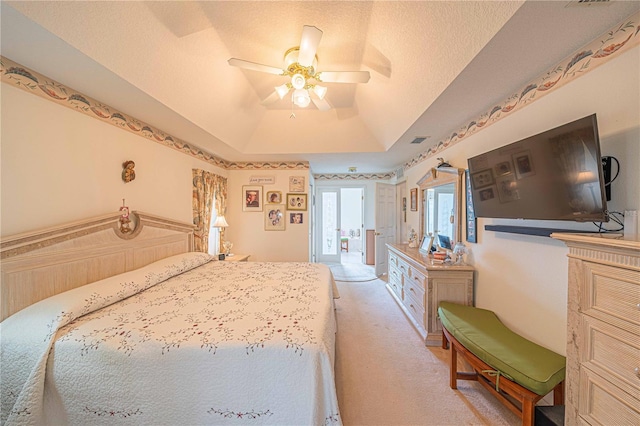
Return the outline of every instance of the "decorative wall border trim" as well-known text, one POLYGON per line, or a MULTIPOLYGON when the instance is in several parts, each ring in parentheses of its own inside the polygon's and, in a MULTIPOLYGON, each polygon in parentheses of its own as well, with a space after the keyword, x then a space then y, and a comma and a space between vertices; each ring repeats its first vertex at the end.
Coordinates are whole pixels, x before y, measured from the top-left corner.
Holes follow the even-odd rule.
POLYGON ((387 180, 391 179, 395 176, 395 172, 390 172, 386 173, 365 173, 367 174, 360 173, 338 174, 314 174, 314 178, 317 180, 387 180))
POLYGON ((16 86, 30 93, 112 125, 188 155, 224 169, 241 170, 278 170, 309 169, 309 163, 304 161, 296 162, 231 162, 169 134, 159 129, 76 91, 19 64, 3 56, 0 56, 0 64, 1 82, 16 86))
POLYGON ((588 44, 578 52, 567 57, 543 75, 525 86, 521 90, 468 123, 455 130, 452 134, 404 164, 402 168, 406 170, 431 157, 487 127, 528 104, 601 65, 619 54, 640 44, 640 24, 640 11, 620 23, 609 31, 588 44))

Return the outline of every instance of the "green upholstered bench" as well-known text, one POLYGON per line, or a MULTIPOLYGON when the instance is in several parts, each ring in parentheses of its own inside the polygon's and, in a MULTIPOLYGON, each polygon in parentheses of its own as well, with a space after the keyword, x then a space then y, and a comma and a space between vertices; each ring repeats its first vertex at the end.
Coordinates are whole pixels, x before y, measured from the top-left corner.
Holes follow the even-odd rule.
POLYGON ((532 342, 515 333, 506 327, 492 311, 448 302, 440 302, 438 314, 443 326, 443 347, 451 346, 450 387, 456 389, 458 379, 475 380, 479 382, 522 419, 522 425, 534 425, 534 405, 549 392, 554 391, 554 405, 564 404, 565 357, 532 342), (474 369, 473 373, 457 372, 457 354, 461 355, 474 369))

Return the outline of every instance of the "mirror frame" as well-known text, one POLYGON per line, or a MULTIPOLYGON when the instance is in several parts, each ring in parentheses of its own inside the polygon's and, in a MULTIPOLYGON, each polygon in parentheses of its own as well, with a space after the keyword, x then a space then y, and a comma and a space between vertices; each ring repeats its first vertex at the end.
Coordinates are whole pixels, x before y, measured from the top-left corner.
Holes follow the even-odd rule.
POLYGON ((454 234, 452 240, 452 245, 462 240, 462 223, 466 223, 462 219, 462 203, 464 191, 464 169, 449 167, 442 167, 440 168, 432 168, 416 183, 419 187, 420 197, 420 202, 419 206, 420 214, 420 234, 421 238, 425 236, 424 222, 425 216, 424 205, 425 201, 424 192, 425 189, 432 188, 451 183, 455 183, 454 200, 454 219, 453 228, 454 234))

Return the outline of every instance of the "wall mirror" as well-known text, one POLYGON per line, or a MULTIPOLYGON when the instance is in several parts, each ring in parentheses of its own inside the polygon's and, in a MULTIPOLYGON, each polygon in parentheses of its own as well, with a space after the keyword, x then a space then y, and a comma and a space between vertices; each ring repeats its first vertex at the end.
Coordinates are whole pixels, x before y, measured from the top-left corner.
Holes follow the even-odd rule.
POLYGON ((420 189, 420 237, 435 235, 434 243, 444 248, 452 249, 456 242, 461 241, 461 224, 465 222, 462 218, 462 202, 464 169, 448 167, 430 169, 417 183, 420 189))

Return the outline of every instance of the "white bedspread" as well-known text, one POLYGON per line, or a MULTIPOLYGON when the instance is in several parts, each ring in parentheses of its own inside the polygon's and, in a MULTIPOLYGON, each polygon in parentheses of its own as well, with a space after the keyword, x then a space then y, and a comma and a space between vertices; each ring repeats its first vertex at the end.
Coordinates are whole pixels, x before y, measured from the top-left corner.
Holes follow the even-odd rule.
POLYGON ((251 424, 308 425, 341 424, 334 382, 335 318, 333 308, 333 278, 325 265, 302 263, 211 262, 207 255, 191 253, 164 260, 156 264, 46 299, 8 318, 1 324, 2 342, 2 422, 8 424, 251 424))

